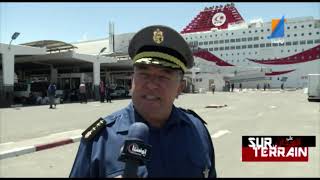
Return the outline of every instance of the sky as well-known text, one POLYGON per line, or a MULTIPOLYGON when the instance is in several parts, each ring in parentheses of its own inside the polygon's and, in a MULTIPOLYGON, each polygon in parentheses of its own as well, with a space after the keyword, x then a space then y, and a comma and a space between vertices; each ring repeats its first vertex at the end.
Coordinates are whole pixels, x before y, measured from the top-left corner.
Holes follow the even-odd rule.
MULTIPOLYGON (((88 40, 107 38, 109 33, 108 26, 109 22, 113 21, 115 25, 115 34, 130 33, 136 32, 146 26, 158 24, 169 26, 180 32, 185 26, 189 24, 198 13, 206 7, 221 5, 225 5, 227 3, 188 2, 172 3, 168 2, 164 3, 147 3, 143 2, 127 3, 129 2, 115 3, 102 2, 96 3, 75 3, 71 2, 67 3, 34 3, 20 3, 0 2, 0 42, 10 44, 11 36, 14 32, 20 32, 20 36, 11 44, 18 44, 41 40, 56 40, 70 43, 88 40)), ((248 22, 254 19, 261 18, 266 22, 270 22, 272 18, 280 18, 283 16, 290 18, 306 16, 311 16, 320 20, 320 3, 312 2, 298 3, 289 2, 285 3, 267 2, 260 3, 258 2, 236 2, 235 5, 243 19, 248 22)))

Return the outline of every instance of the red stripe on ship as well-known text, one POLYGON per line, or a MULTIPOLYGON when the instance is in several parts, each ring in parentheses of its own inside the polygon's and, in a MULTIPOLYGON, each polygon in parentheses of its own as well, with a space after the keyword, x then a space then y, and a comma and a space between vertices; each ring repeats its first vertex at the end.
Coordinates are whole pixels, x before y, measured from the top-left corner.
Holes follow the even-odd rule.
POLYGON ((295 68, 294 70, 282 71, 278 71, 269 73, 265 73, 266 76, 272 76, 284 74, 289 73, 293 71, 295 71, 295 68))
POLYGON ((235 66, 233 65, 228 63, 217 57, 211 53, 207 51, 197 51, 199 52, 194 52, 193 54, 194 56, 199 57, 208 61, 211 61, 216 63, 216 65, 221 66, 235 66))
POLYGON ((277 65, 281 65, 294 64, 307 62, 319 59, 320 49, 320 45, 317 46, 312 48, 306 51, 301 52, 294 55, 282 58, 278 58, 271 60, 262 60, 252 59, 246 58, 249 60, 256 63, 260 64, 277 65))

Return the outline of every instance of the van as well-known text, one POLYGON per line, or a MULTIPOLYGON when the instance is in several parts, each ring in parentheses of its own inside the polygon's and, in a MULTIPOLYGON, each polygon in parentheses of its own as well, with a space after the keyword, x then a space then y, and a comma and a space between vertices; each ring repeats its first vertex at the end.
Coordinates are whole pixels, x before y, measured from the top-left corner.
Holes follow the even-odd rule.
POLYGON ((308 74, 308 101, 320 101, 320 74, 308 74))

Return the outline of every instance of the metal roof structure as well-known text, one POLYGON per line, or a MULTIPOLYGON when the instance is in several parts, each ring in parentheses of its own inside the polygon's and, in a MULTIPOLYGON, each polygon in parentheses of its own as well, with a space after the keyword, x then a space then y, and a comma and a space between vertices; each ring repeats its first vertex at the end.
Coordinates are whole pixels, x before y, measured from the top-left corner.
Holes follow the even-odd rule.
POLYGON ((22 45, 36 47, 45 47, 47 50, 47 52, 59 51, 60 52, 62 50, 71 50, 78 47, 71 44, 63 42, 64 41, 50 40, 39 40, 41 41, 37 41, 21 44, 22 45))

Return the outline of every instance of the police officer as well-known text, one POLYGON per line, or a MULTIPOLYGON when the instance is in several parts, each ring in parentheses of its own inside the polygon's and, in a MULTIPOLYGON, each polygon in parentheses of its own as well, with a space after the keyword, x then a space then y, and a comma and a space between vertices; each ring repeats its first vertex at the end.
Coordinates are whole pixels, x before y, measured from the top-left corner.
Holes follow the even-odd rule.
POLYGON ((149 161, 145 165, 138 167, 137 177, 216 177, 214 151, 210 136, 204 122, 197 114, 192 111, 176 107, 173 103, 175 98, 181 93, 184 87, 183 78, 184 72, 193 66, 193 58, 191 50, 186 42, 179 33, 168 27, 159 25, 155 25, 144 28, 135 34, 130 42, 128 51, 134 65, 134 70, 132 82, 132 102, 126 107, 104 118, 101 118, 82 133, 83 136, 69 177, 121 177, 124 171, 125 163, 118 160, 121 148, 128 134, 128 130, 131 124, 135 122, 144 122, 149 128, 148 144, 152 146, 151 157, 149 161))

